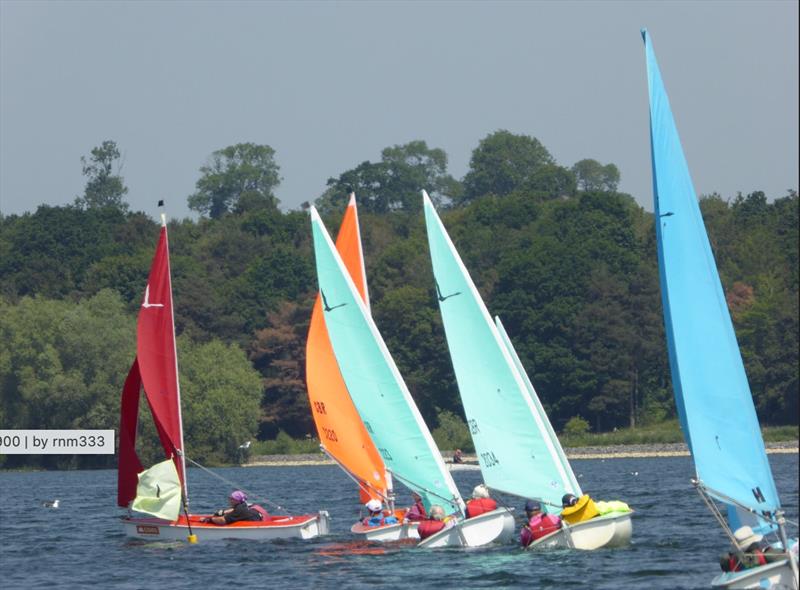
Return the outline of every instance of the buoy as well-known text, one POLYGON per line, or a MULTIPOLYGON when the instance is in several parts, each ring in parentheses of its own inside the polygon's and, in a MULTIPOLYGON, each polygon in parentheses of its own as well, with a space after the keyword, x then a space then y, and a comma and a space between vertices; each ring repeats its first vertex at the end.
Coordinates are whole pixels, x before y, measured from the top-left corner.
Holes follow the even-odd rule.
POLYGON ((198 540, 196 535, 195 534, 192 534, 188 535, 187 539, 190 544, 197 544, 198 540))

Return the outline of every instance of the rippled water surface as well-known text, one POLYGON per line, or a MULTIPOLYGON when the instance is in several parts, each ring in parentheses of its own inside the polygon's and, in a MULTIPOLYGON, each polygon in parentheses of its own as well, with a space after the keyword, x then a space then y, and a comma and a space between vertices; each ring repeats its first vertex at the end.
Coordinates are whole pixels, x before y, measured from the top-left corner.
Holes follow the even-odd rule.
MULTIPOLYGON (((348 529, 359 513, 353 483, 335 466, 229 468, 217 470, 225 478, 300 513, 325 509, 331 513, 331 535, 317 539, 268 542, 238 541, 207 542, 192 546, 184 543, 145 543, 127 539, 118 520, 123 511, 115 506, 117 474, 113 471, 0 472, 0 588, 161 588, 165 589, 260 588, 429 588, 524 588, 661 589, 706 588, 718 569, 717 556, 727 549, 725 537, 688 481, 694 472, 689 457, 572 461, 584 490, 597 499, 622 499, 635 508, 633 542, 629 548, 586 552, 527 553, 514 545, 428 551, 354 541, 348 529), (41 508, 42 501, 60 498, 60 509, 41 508)), ((769 456, 788 519, 798 522, 798 454, 769 456)), ((197 512, 224 506, 229 487, 195 468, 189 474, 192 508, 197 512)), ((481 480, 478 472, 458 472, 453 475, 465 496, 481 480)), ((521 510, 522 500, 503 496, 502 500, 521 510)), ((409 501, 408 493, 400 489, 400 502, 409 501)))

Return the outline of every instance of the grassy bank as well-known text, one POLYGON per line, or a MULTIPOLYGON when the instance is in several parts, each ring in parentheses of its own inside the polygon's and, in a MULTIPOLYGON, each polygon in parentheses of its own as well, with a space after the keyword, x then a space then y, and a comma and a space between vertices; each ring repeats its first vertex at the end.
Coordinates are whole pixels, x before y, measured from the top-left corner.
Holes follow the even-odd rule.
MULTIPOLYGON (((560 434, 559 438, 564 448, 587 447, 598 447, 620 445, 637 445, 683 443, 684 439, 677 421, 669 421, 659 424, 634 428, 619 429, 613 432, 599 433, 560 434)), ((315 438, 294 439, 282 431, 275 440, 254 442, 250 450, 250 455, 284 455, 311 454, 319 452, 319 441, 315 438)), ((468 433, 443 432, 439 427, 433 434, 440 449, 445 450, 460 448, 466 452, 474 452, 468 433)), ((762 427, 763 438, 767 442, 797 441, 800 437, 800 428, 795 426, 762 427)))

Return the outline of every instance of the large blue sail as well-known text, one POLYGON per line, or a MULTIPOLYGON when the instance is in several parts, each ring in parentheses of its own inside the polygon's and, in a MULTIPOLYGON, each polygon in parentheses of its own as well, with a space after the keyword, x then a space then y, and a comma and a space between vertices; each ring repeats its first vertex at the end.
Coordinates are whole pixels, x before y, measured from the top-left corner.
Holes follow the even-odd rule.
POLYGON ((355 406, 384 461, 387 468, 400 482, 421 495, 428 510, 434 504, 442 505, 448 512, 464 512, 464 505, 457 488, 397 368, 364 303, 337 252, 316 210, 312 206, 311 214, 313 238, 319 288, 322 300, 326 326, 342 376, 355 406))
POLYGON ((651 42, 643 29, 648 75, 653 183, 661 290, 673 386, 683 432, 693 457, 698 478, 710 493, 722 501, 729 500, 758 512, 774 512, 780 505, 765 449, 736 337, 696 196, 651 42))
POLYGON ((444 328, 461 398, 479 460, 483 478, 488 486, 517 496, 537 498, 560 509, 562 496, 566 493, 581 494, 569 463, 562 459, 563 453, 544 413, 537 411, 532 387, 528 389, 512 356, 513 347, 505 342, 490 317, 483 301, 450 239, 427 194, 423 190, 424 210, 433 270, 444 328))

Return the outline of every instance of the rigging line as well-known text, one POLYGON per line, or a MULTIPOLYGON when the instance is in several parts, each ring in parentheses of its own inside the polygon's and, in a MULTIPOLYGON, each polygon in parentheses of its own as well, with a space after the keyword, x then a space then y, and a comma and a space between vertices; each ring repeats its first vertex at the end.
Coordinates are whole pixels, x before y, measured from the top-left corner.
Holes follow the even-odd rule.
POLYGON ((370 483, 359 479, 351 472, 335 457, 322 445, 320 445, 321 450, 337 464, 351 479, 355 483, 359 486, 359 488, 369 494, 372 491, 380 496, 384 502, 388 502, 389 497, 370 483))
POLYGON ((393 476, 397 478, 406 485, 410 487, 415 487, 420 490, 424 491, 425 493, 436 497, 440 499, 449 504, 453 504, 458 507, 457 497, 447 498, 414 482, 403 477, 392 471, 387 468, 393 476))
POLYGON ((698 480, 693 479, 692 482, 701 497, 730 540, 738 555, 742 556, 743 554, 727 522, 722 515, 717 506, 708 496, 702 483, 698 480))
POLYGON ((237 488, 243 491, 249 496, 262 501, 270 505, 276 509, 286 512, 287 514, 291 512, 284 507, 262 496, 255 494, 240 486, 236 483, 227 479, 193 460, 184 454, 186 460, 202 470, 235 488, 237 488))
POLYGON ((779 524, 777 520, 741 503, 734 499, 703 484, 702 481, 693 479, 692 483, 696 486, 702 487, 703 490, 708 490, 708 492, 722 502, 728 503, 748 512, 756 516, 760 519, 768 523, 778 526, 779 524))

